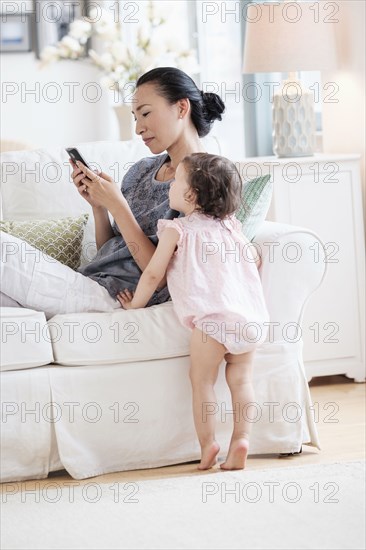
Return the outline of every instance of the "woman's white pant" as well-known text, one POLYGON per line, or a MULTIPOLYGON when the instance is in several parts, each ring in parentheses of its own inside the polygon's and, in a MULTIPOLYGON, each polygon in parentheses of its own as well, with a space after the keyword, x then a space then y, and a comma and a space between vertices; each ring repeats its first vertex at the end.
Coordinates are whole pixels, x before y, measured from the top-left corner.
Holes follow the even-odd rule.
POLYGON ((120 307, 119 302, 111 297, 106 289, 93 280, 64 265, 20 239, 0 230, 0 263, 1 267, 0 290, 4 295, 1 300, 2 305, 12 300, 24 307, 45 312, 47 319, 56 314, 65 313, 94 311, 99 312, 108 312, 120 307))

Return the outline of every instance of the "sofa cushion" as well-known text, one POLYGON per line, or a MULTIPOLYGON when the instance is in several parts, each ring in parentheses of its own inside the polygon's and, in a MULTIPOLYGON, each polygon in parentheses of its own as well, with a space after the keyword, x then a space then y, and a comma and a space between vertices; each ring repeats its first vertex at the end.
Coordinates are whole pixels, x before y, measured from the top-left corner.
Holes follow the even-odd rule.
POLYGON ((109 313, 88 313, 62 314, 52 317, 48 322, 52 340, 55 362, 65 365, 88 365, 126 363, 176 357, 189 355, 190 331, 181 325, 174 311, 172 301, 147 308, 130 310, 119 309, 109 313))
MULTIPOLYGON (((28 151, 19 151, 3 153, 0 158, 1 162, 1 183, 2 219, 7 221, 45 219, 55 219, 67 216, 75 217, 85 213, 89 213, 89 219, 85 229, 82 249, 82 265, 90 260, 96 253, 94 230, 94 220, 91 207, 87 201, 83 199, 77 191, 71 179, 72 168, 69 162, 69 157, 64 147, 59 146, 28 151)), ((139 140, 132 140, 127 142, 96 142, 64 145, 68 146, 75 145, 79 150, 92 169, 98 168, 111 175, 119 185, 122 180, 123 176, 131 164, 144 156, 151 156, 148 148, 139 140)))
POLYGON ((0 230, 4 231, 23 240, 49 256, 73 269, 77 269, 80 266, 84 228, 90 214, 83 214, 76 218, 68 217, 56 220, 5 221, 0 221, 0 230))
MULTIPOLYGON (((1 174, 0 183, 2 214, 2 220, 58 219, 67 216, 78 216, 84 213, 90 214, 85 230, 82 251, 82 264, 88 263, 96 254, 94 227, 94 220, 91 207, 80 195, 75 188, 71 178, 72 170, 65 147, 76 146, 92 169, 100 169, 111 176, 120 187, 124 175, 132 164, 144 157, 154 156, 140 138, 127 141, 106 141, 79 143, 56 147, 43 148, 31 151, 16 151, 6 152, 0 155, 0 162, 1 174)), ((217 139, 212 136, 207 136, 202 140, 209 153, 220 154, 220 149, 217 139)))
POLYGON ((46 365, 53 361, 53 355, 49 331, 44 313, 24 308, 2 307, 0 311, 1 347, 1 358, 0 365, 1 371, 6 371, 31 368, 46 365))
POLYGON ((269 173, 267 175, 255 178, 244 183, 242 197, 242 205, 236 213, 237 218, 243 223, 243 232, 248 239, 251 240, 255 237, 257 230, 265 219, 270 206, 273 192, 273 182, 269 173))

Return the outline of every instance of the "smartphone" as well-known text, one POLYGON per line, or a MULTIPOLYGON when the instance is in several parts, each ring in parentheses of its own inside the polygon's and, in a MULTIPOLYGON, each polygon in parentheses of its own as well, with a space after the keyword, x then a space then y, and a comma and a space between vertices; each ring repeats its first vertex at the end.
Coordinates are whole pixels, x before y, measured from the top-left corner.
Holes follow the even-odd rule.
POLYGON ((66 150, 69 155, 74 162, 79 161, 83 163, 86 167, 90 169, 89 165, 86 162, 81 155, 77 148, 66 148, 66 150))

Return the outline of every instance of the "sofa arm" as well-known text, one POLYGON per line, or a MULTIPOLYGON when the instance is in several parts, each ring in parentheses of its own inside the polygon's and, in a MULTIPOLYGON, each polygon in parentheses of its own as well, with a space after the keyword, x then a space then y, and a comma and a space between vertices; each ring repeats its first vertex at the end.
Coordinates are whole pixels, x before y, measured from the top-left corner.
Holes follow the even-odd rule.
POLYGON ((253 241, 262 259, 259 271, 271 322, 278 323, 279 330, 274 329, 275 340, 280 340, 284 338, 284 326, 289 323, 301 325, 305 306, 312 293, 320 286, 324 279, 326 271, 326 253, 324 245, 316 233, 303 227, 296 226, 274 222, 264 221, 260 227, 253 241))

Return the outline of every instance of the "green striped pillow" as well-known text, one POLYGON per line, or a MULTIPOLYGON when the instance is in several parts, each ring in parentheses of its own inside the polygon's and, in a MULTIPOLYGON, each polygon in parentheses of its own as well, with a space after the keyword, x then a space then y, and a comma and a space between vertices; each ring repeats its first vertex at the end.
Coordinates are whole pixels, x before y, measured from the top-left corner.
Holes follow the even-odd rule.
POLYGON ((21 221, 0 221, 0 230, 21 239, 56 260, 57 260, 75 270, 79 267, 81 261, 82 243, 84 232, 84 228, 88 220, 89 214, 83 214, 77 217, 68 217, 56 220, 49 219, 21 221))
POLYGON ((270 174, 265 174, 267 175, 255 178, 244 183, 243 188, 242 205, 236 212, 236 216, 243 226, 243 233, 250 241, 254 238, 261 223, 265 220, 271 201, 273 190, 273 184, 270 174))

